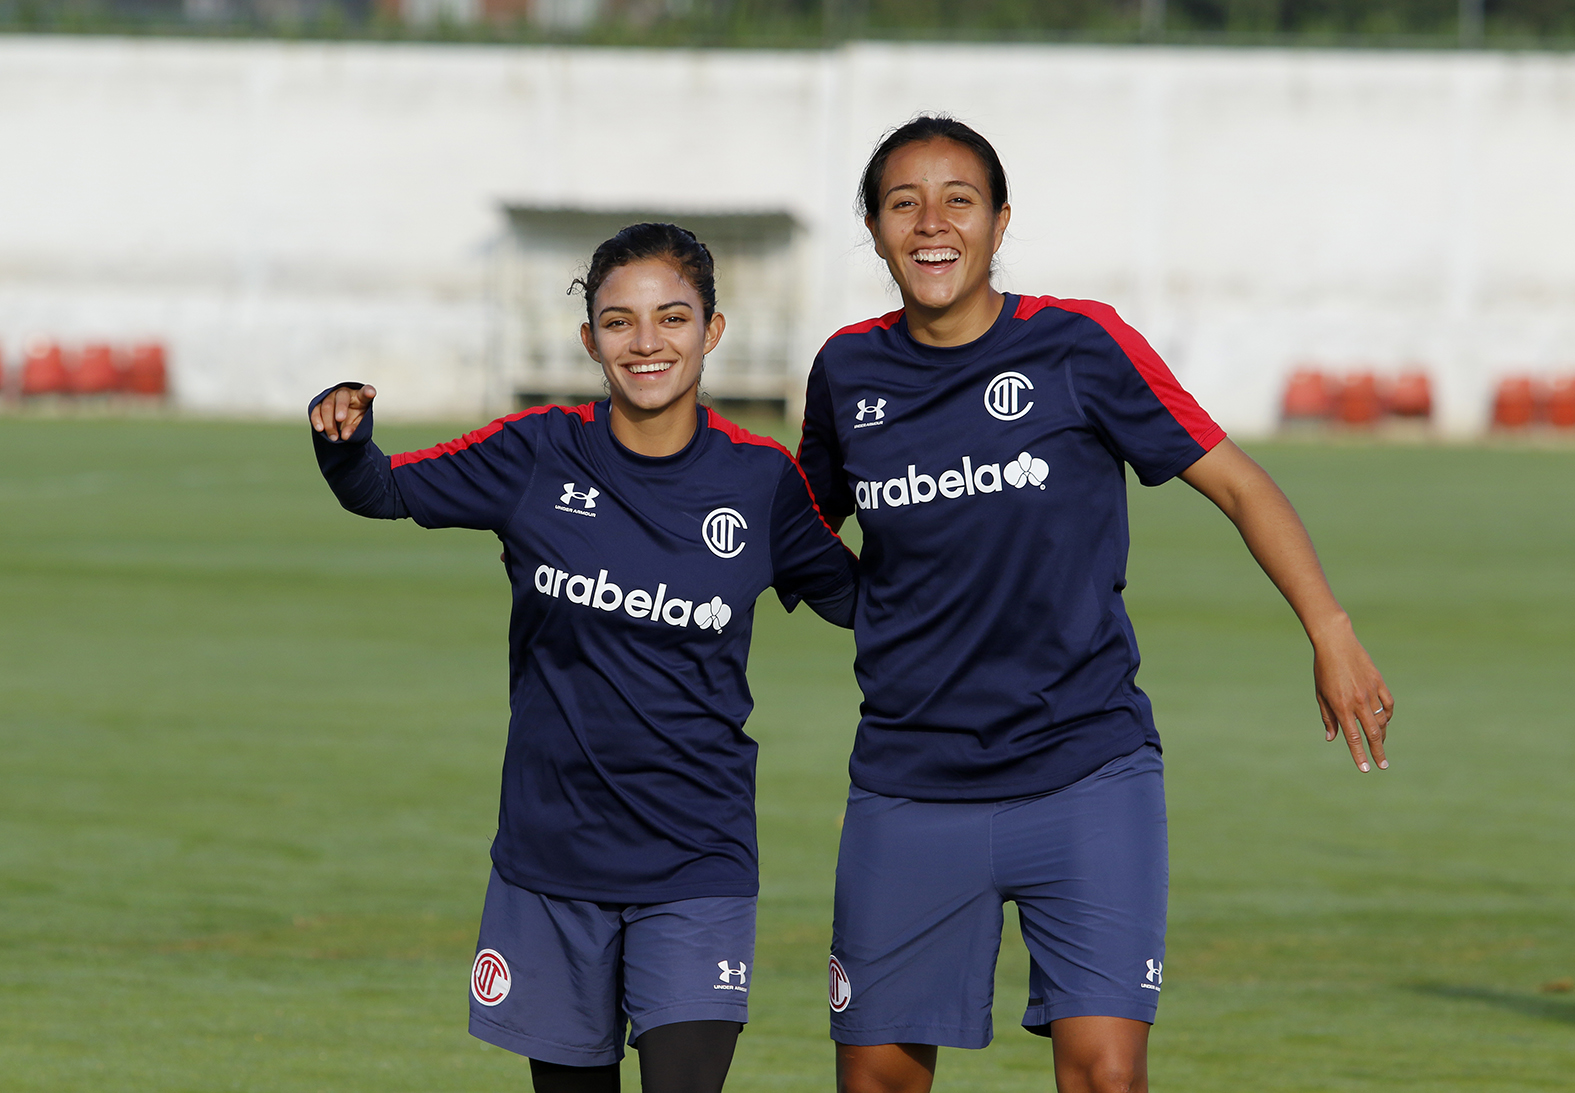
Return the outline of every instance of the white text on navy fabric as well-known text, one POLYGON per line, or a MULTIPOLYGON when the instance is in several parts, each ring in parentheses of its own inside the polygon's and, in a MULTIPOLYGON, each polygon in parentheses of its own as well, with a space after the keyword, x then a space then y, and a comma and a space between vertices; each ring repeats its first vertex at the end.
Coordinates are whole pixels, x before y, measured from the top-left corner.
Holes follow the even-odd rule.
POLYGON ((971 456, 962 456, 961 469, 947 468, 937 476, 920 473, 915 464, 908 465, 904 476, 881 481, 858 481, 854 490, 857 507, 862 510, 928 503, 938 497, 948 499, 1001 492, 1006 485, 1016 488, 1031 485, 1042 490, 1050 468, 1044 460, 1023 452, 1003 467, 998 462, 974 466, 971 456))
POLYGON ((600 569, 596 577, 580 574, 572 574, 545 563, 536 568, 533 577, 534 588, 542 594, 606 612, 615 612, 621 608, 630 618, 645 619, 677 627, 686 627, 693 623, 700 628, 721 631, 731 618, 731 608, 717 596, 697 604, 692 600, 669 596, 667 584, 661 582, 654 593, 636 587, 625 592, 621 586, 609 580, 607 570, 600 569))

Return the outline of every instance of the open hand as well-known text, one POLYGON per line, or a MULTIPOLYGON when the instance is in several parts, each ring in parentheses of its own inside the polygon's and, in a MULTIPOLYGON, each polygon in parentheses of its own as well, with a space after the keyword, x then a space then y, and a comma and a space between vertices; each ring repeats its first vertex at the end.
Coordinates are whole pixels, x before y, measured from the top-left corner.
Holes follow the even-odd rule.
POLYGON ((313 429, 323 434, 326 439, 335 441, 349 438, 354 434, 376 396, 376 389, 369 385, 359 387, 343 386, 335 389, 310 410, 310 421, 313 429))
POLYGON ((1393 715, 1394 699, 1368 654, 1356 637, 1347 619, 1314 640, 1314 671, 1316 696, 1329 743, 1342 735, 1358 768, 1363 774, 1371 770, 1367 753, 1380 769, 1387 769, 1388 763, 1384 750, 1387 727, 1393 715))

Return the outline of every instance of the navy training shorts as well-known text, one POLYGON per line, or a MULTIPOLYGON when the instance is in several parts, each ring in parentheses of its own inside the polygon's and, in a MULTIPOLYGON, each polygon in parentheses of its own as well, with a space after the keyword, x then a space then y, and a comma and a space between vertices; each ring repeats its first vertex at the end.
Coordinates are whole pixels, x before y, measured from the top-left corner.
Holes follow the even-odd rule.
POLYGON ((849 794, 838 860, 830 978, 831 1036, 849 1046, 906 1042, 981 1049, 993 1038, 991 1011, 1005 900, 1015 901, 1031 962, 1024 1026, 1032 1029, 1069 1016, 1111 1016, 1153 1022, 1162 980, 1168 875, 1168 856, 1162 761, 1157 749, 1147 745, 1064 788, 1038 796, 990 802, 926 802, 874 794, 854 787, 849 794))
POLYGON ((469 1033, 481 1040, 531 1058, 564 1065, 596 1067, 622 1059, 625 1021, 630 1046, 648 1029, 672 1023, 702 1020, 748 1021, 747 998, 753 963, 756 897, 705 897, 639 906, 550 897, 508 884, 494 870, 489 880, 471 981, 469 1033))

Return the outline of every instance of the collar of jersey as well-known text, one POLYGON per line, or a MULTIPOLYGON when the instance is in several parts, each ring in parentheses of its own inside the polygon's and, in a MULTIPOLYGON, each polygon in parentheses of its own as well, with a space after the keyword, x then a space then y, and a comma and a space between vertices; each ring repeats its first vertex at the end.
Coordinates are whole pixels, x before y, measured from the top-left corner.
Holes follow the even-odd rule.
POLYGON ((894 327, 914 357, 927 362, 952 365, 966 363, 993 347, 1004 335, 1015 315, 1019 298, 1016 294, 1003 293, 1003 302, 1000 313, 989 329, 975 340, 955 346, 933 346, 918 341, 909 331, 906 313, 894 327))
POLYGON ((680 466, 696 455, 701 448, 704 434, 710 431, 710 410, 703 405, 697 405, 696 429, 693 435, 683 448, 673 454, 664 456, 648 456, 633 451, 622 444, 613 433, 610 426, 610 399, 603 399, 594 404, 595 418, 614 456, 640 467, 667 469, 680 466))

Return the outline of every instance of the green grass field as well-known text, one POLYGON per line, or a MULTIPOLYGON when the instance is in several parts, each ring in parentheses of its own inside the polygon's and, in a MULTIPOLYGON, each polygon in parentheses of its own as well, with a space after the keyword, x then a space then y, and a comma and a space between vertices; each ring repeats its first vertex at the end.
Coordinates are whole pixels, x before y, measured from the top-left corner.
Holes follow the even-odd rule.
MULTIPOLYGON (((303 427, 178 422, 0 419, 0 1090, 23 1091, 453 1091, 528 1087, 523 1061, 466 1036, 466 980, 486 871, 505 718, 505 586, 490 537, 363 521, 341 512, 318 478, 303 427)), ((1308 519, 1336 586, 1398 698, 1389 772, 1359 776, 1338 745, 1325 745, 1310 694, 1310 655, 1295 623, 1219 514, 1182 485, 1134 492, 1130 602, 1167 751, 1174 871, 1166 991, 1151 1055, 1156 1090, 1568 1090, 1575 1074, 1575 995, 1539 989, 1575 975, 1575 732, 1575 452, 1504 449, 1254 446, 1308 519)), ((769 596, 758 607, 754 664, 764 878, 752 1024, 741 1041, 730 1090, 829 1090, 824 984, 832 869, 856 700, 848 638, 803 612, 787 617, 769 596)), ((1048 1091, 1048 1046, 1015 1026, 1025 997, 1022 947, 1010 938, 1001 967, 996 1044, 985 1052, 943 1052, 938 1090, 1048 1091)), ((449 428, 383 428, 391 450, 453 435, 449 428)))

